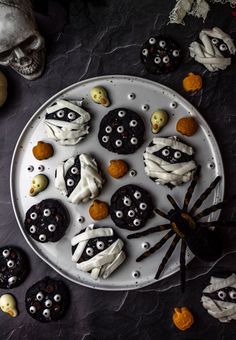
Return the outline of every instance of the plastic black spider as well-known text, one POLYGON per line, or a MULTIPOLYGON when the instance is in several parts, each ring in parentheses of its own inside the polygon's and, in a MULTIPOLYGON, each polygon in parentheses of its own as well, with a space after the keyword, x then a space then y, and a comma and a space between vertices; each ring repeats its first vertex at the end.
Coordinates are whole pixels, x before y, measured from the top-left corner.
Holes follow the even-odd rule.
POLYGON ((198 167, 195 173, 192 181, 186 193, 182 210, 169 194, 167 197, 174 209, 171 209, 167 214, 157 209, 153 210, 159 215, 169 220, 170 223, 150 228, 142 232, 133 233, 128 235, 127 239, 132 239, 137 238, 165 230, 169 230, 163 238, 151 248, 138 257, 135 261, 139 262, 148 257, 162 247, 168 239, 175 235, 173 241, 162 260, 154 279, 158 279, 179 241, 181 240, 180 261, 180 278, 182 291, 184 291, 185 285, 185 264, 186 248, 188 246, 195 256, 204 261, 213 261, 220 257, 222 250, 221 242, 218 237, 215 230, 208 229, 218 224, 218 221, 201 222, 200 219, 222 208, 223 202, 221 202, 203 210, 196 214, 197 211, 222 178, 218 175, 207 189, 200 196, 189 211, 188 210, 189 203, 198 180, 200 171, 200 167, 198 167))

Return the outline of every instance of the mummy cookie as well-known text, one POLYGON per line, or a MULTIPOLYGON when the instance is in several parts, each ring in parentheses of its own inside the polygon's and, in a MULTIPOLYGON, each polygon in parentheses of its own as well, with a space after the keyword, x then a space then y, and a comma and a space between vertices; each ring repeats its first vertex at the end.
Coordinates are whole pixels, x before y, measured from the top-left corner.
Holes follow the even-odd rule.
POLYGON ((113 195, 111 199, 110 212, 111 217, 114 223, 119 227, 123 229, 133 230, 137 230, 143 227, 148 219, 152 216, 153 206, 151 197, 147 191, 135 185, 126 185, 117 190, 113 195))
POLYGON ((133 153, 143 144, 144 138, 145 127, 143 122, 139 115, 135 112, 127 109, 122 108, 118 108, 111 111, 106 115, 105 115, 101 121, 98 136, 99 141, 102 146, 108 150, 115 153, 122 154, 129 154, 133 153))
POLYGON ((28 273, 29 265, 25 253, 20 249, 15 247, 9 246, 4 247, 0 248, 0 288, 7 289, 13 288, 19 286, 25 279, 28 273))
POLYGON ((92 158, 91 155, 86 154, 82 154, 70 158, 62 163, 58 165, 55 174, 55 186, 60 192, 63 196, 67 196, 68 200, 73 203, 77 203, 86 202, 96 197, 100 192, 102 188, 104 181, 95 159, 92 158))
POLYGON ((89 272, 94 280, 100 278, 107 279, 124 261, 126 257, 125 253, 123 250, 124 244, 122 240, 117 236, 112 228, 105 227, 95 228, 94 229, 94 225, 90 225, 84 230, 83 230, 78 234, 73 237, 71 241, 72 249, 72 261, 75 262, 78 269, 84 272, 89 272))
POLYGON ((232 320, 236 320, 236 274, 233 273, 229 276, 225 278, 211 277, 210 281, 210 285, 207 286, 203 291, 203 295, 201 299, 203 306, 208 312, 211 316, 217 319, 221 322, 227 323, 232 320))
POLYGON ((69 304, 69 292, 67 286, 60 280, 56 280, 46 276, 43 280, 39 281, 27 290, 25 298, 25 303, 27 312, 30 316, 38 321, 46 323, 52 321, 56 321, 62 318, 68 308, 69 304))
POLYGON ((142 47, 141 52, 141 61, 145 66, 148 72, 155 74, 163 74, 168 73, 175 70, 179 65, 181 61, 181 50, 177 44, 170 38, 165 36, 160 35, 160 36, 151 37, 146 41, 142 47))
POLYGON ((145 171, 148 177, 149 177, 157 184, 167 185, 171 187, 180 185, 181 184, 187 182, 192 179, 193 172, 196 170, 197 165, 193 159, 194 157, 194 151, 192 147, 181 141, 175 137, 161 137, 159 138, 153 138, 152 142, 149 145, 144 153, 144 157, 145 171))
POLYGON ((52 199, 46 199, 37 204, 32 206, 26 213, 24 224, 25 229, 28 234, 34 239, 42 243, 49 242, 56 242, 61 239, 64 235, 67 228, 69 224, 69 217, 68 213, 66 209, 58 200, 52 199))
POLYGON ((89 133, 89 127, 88 123, 91 118, 89 113, 81 107, 81 103, 75 101, 71 102, 66 100, 61 99, 56 101, 53 105, 47 108, 46 113, 47 111, 44 123, 45 123, 46 133, 48 137, 58 142, 63 145, 72 145, 76 144, 89 133))
POLYGON ((235 55, 236 51, 236 48, 233 41, 229 35, 225 33, 218 27, 214 27, 213 29, 205 29, 200 32, 199 37, 201 43, 195 41, 190 44, 189 48, 191 57, 192 57, 198 62, 202 64, 206 67, 208 71, 213 72, 221 70, 225 70, 231 63, 231 55, 235 55))

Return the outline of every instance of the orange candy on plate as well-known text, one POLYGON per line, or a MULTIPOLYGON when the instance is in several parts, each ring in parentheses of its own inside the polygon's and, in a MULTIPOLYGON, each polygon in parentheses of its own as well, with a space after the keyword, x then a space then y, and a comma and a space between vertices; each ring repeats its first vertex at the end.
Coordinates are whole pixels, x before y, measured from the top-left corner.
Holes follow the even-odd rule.
POLYGON ((43 142, 44 141, 39 141, 36 146, 34 146, 32 150, 34 157, 38 160, 42 160, 47 159, 53 156, 54 152, 54 150, 51 144, 43 142))
POLYGON ((108 170, 108 172, 112 177, 117 179, 122 177, 126 174, 128 170, 128 166, 126 162, 122 160, 112 160, 111 159, 110 164, 107 170, 108 170))
POLYGON ((96 220, 100 220, 106 218, 109 214, 109 207, 107 203, 102 201, 96 200, 94 200, 92 204, 89 208, 89 213, 92 218, 92 219, 96 220))
POLYGON ((188 329, 193 325, 194 321, 193 315, 187 307, 183 307, 179 308, 174 308, 174 311, 172 319, 174 324, 179 330, 184 331, 188 329))
POLYGON ((194 135, 197 131, 199 126, 198 125, 197 121, 192 117, 184 117, 180 119, 179 119, 176 125, 176 130, 183 135, 190 136, 194 135))

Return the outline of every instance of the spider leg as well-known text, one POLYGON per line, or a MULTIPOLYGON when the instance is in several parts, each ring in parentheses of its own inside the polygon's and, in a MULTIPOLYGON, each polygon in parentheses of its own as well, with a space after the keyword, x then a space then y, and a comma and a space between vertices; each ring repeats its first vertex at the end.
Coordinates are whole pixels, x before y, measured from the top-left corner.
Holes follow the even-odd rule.
POLYGON ((179 206, 177 204, 173 198, 172 196, 168 195, 167 194, 167 198, 174 208, 176 210, 180 210, 179 206))
POLYGON ((197 221, 201 218, 208 215, 212 212, 214 212, 222 208, 223 206, 223 202, 221 202, 219 203, 214 205, 208 208, 207 208, 195 216, 194 215, 194 220, 197 221))
POLYGON ((183 210, 186 211, 187 211, 188 206, 191 199, 196 185, 199 178, 199 175, 201 167, 199 166, 198 165, 196 172, 195 171, 193 179, 186 193, 184 201, 183 210))
POLYGON ((156 281, 158 279, 166 264, 174 251, 176 246, 180 239, 181 238, 177 235, 176 235, 172 242, 163 259, 162 260, 162 261, 155 276, 156 281))
POLYGON ((194 204, 190 211, 190 215, 194 215, 194 214, 196 211, 206 199, 219 182, 221 178, 220 176, 217 176, 213 182, 210 185, 201 195, 194 204))
POLYGON ((199 225, 202 227, 209 227, 216 226, 224 224, 223 223, 219 221, 211 221, 209 222, 199 222, 199 225))
POLYGON ((159 215, 164 218, 169 220, 169 219, 166 213, 163 212, 157 208, 156 208, 152 211, 155 211, 153 212, 159 215))
POLYGON ((186 279, 185 264, 185 259, 187 244, 185 240, 183 238, 181 243, 180 260, 180 275, 181 287, 181 291, 184 292, 185 288, 186 279))
POLYGON ((130 234, 126 237, 129 239, 139 238, 139 237, 148 235, 153 233, 162 231, 166 230, 171 229, 171 225, 169 224, 163 224, 165 225, 161 225, 154 227, 150 228, 141 232, 133 233, 134 234, 130 234))
POLYGON ((163 246, 167 240, 173 236, 175 234, 174 231, 170 230, 162 239, 151 248, 145 252, 136 259, 136 262, 139 262, 143 260, 143 259, 148 257, 163 246))

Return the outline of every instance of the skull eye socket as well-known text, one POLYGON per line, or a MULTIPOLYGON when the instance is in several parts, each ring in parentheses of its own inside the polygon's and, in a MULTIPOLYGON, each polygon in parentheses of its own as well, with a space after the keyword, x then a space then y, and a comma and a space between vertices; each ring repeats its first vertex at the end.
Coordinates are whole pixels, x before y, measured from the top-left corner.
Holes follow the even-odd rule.
POLYGON ((61 110, 56 113, 56 114, 58 118, 63 118, 65 114, 64 111, 65 110, 61 110))
POLYGON ((167 157, 168 155, 169 157, 170 151, 167 149, 165 149, 162 151, 162 155, 167 157))
POLYGON ((76 114, 73 112, 69 112, 67 116, 69 118, 67 119, 74 120, 76 118, 76 114))
POLYGON ((91 257, 93 256, 94 252, 93 248, 89 247, 86 249, 86 254, 91 257))
POLYGON ((150 44, 152 45, 156 43, 156 39, 154 38, 150 38, 149 41, 150 44))
POLYGON ((97 241, 96 246, 98 250, 102 250, 106 247, 105 246, 104 242, 100 241, 97 241))
POLYGON ((43 43, 43 39, 39 36, 33 35, 29 37, 26 40, 20 44, 20 46, 23 50, 32 51, 30 50, 35 50, 39 49, 42 45, 43 43))
POLYGON ((219 291, 218 293, 218 297, 222 300, 226 297, 226 293, 223 291, 219 291))
POLYGON ((178 159, 181 158, 181 152, 180 151, 176 151, 174 154, 174 158, 178 159))

